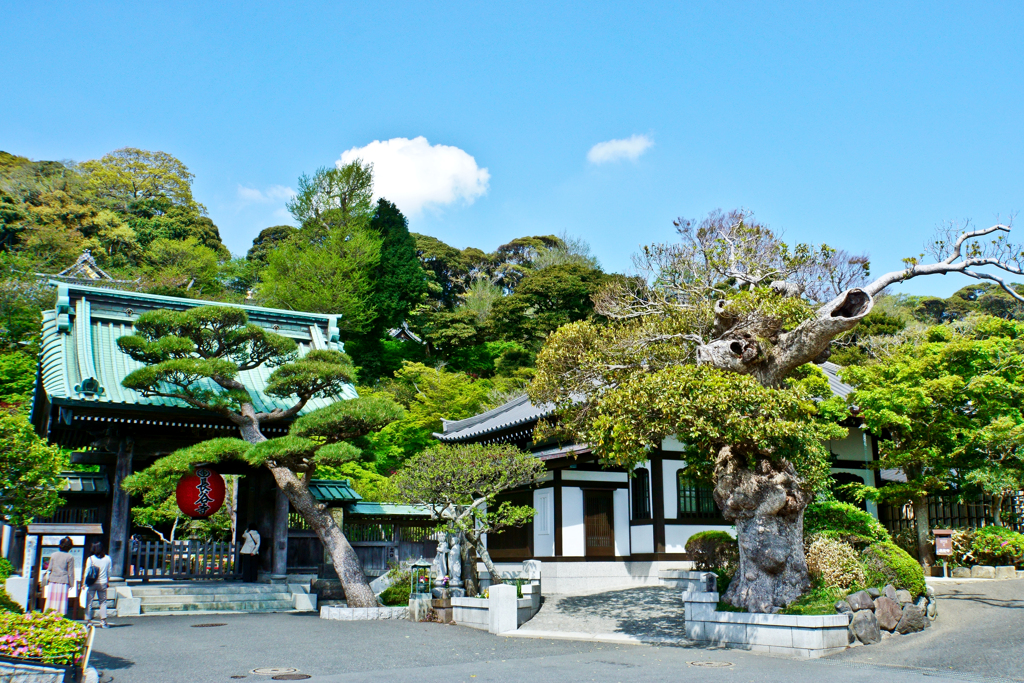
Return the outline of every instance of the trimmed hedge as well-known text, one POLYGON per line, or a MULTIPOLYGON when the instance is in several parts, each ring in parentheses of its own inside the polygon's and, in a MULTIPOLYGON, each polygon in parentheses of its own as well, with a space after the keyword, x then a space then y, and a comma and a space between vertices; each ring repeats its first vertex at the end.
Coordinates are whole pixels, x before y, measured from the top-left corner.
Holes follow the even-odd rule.
POLYGON ((859 540, 870 543, 878 542, 891 543, 892 539, 889 533, 881 523, 870 514, 851 504, 833 501, 812 502, 804 511, 804 534, 821 533, 840 537, 849 542, 859 540))
POLYGON ((738 542, 727 532, 719 530, 709 530, 695 533, 686 541, 685 550, 693 559, 696 569, 700 571, 726 571, 731 577, 731 570, 735 569, 739 559, 738 542))
POLYGON ((883 586, 891 583, 895 588, 908 590, 915 598, 925 593, 925 584, 923 570, 919 563, 903 549, 890 542, 878 542, 870 545, 862 553, 861 560, 864 567, 868 586, 883 586))

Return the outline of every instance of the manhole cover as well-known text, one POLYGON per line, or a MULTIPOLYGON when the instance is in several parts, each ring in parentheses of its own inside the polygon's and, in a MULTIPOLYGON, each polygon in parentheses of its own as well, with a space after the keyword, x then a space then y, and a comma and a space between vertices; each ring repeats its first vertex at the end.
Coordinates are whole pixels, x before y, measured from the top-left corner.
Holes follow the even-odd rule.
POLYGON ((309 679, 312 677, 309 675, 298 673, 290 673, 281 675, 273 676, 271 680, 302 680, 309 679))
POLYGON ((268 675, 273 676, 285 674, 293 674, 298 673, 299 670, 295 668, 277 667, 263 667, 261 668, 257 668, 250 671, 251 674, 262 675, 268 675))
POLYGON ((225 626, 227 623, 204 623, 200 624, 194 624, 190 627, 197 628, 201 628, 216 627, 225 626))
POLYGON ((734 665, 730 662, 718 661, 693 661, 688 663, 692 666, 713 668, 722 667, 729 667, 734 665))

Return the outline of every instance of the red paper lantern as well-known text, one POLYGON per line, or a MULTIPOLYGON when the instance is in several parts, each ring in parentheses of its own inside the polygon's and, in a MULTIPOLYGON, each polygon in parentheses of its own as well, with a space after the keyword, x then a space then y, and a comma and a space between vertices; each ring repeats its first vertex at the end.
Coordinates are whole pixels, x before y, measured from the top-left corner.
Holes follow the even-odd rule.
POLYGON ((190 518, 199 519, 210 517, 220 509, 225 499, 226 487, 222 476, 209 467, 199 467, 191 474, 183 476, 179 481, 176 488, 176 499, 179 509, 190 518))

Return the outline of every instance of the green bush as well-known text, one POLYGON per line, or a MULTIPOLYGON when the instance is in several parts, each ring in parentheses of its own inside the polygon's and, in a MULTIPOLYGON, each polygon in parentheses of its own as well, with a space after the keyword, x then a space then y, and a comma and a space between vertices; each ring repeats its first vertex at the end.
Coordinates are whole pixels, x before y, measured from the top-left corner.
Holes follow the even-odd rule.
POLYGON ((11 598, 4 588, 0 587, 0 613, 10 613, 21 614, 23 611, 20 605, 11 598))
POLYGON ((866 577, 866 586, 883 586, 890 583, 897 589, 907 589, 915 598, 925 592, 925 584, 923 571, 919 563, 904 550, 889 541, 870 544, 863 552, 861 558, 866 577))
POLYGON ((972 553, 978 564, 995 565, 1019 565, 1024 564, 1024 535, 1001 526, 986 526, 976 530, 972 542, 972 553))
POLYGON ((11 576, 14 572, 14 568, 10 561, 4 558, 0 558, 0 581, 4 581, 11 576))
POLYGON ((411 593, 411 573, 409 569, 404 569, 397 565, 393 565, 387 574, 393 583, 379 595, 380 602, 386 606, 397 606, 408 605, 411 593))
POLYGON ((65 619, 54 611, 42 613, 30 612, 26 614, 0 613, 0 646, 0 654, 7 656, 34 660, 46 664, 69 665, 77 663, 83 653, 87 635, 85 627, 75 622, 65 619))
POLYGON ((851 504, 834 501, 821 501, 808 504, 804 514, 804 534, 818 533, 837 534, 845 541, 858 545, 864 544, 855 542, 861 538, 869 542, 892 542, 889 532, 870 514, 851 504))
POLYGON ((730 577, 738 564, 739 554, 737 540, 727 532, 718 530, 710 530, 696 533, 687 540, 685 547, 686 552, 691 556, 697 570, 702 571, 714 571, 718 573, 723 570, 730 577))

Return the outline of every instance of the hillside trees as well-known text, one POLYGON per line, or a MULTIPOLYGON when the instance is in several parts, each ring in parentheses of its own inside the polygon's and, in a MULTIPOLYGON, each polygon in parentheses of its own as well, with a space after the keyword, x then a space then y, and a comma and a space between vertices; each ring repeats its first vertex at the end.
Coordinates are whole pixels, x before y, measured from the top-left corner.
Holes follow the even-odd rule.
POLYGON ((1024 416, 1019 408, 1024 397, 1024 375, 1020 367, 1024 353, 1024 324, 978 315, 957 323, 937 326, 895 348, 885 357, 863 367, 846 368, 843 377, 857 388, 850 400, 858 406, 860 416, 873 433, 880 435, 880 468, 903 470, 906 482, 893 482, 882 488, 864 490, 872 498, 914 505, 919 558, 926 565, 932 562, 927 496, 952 488, 961 492, 976 487, 994 496, 993 517, 1000 521, 1002 502, 1009 491, 1019 490, 1024 470, 1024 416))
POLYGON ((600 294, 596 310, 613 322, 605 328, 586 321, 569 324, 552 334, 537 360, 538 375, 529 392, 534 402, 554 402, 562 414, 562 425, 611 461, 628 466, 645 459, 645 448, 657 448, 664 437, 674 433, 688 445, 688 467, 714 473, 716 499, 726 519, 736 522, 740 549, 740 567, 724 598, 751 611, 764 612, 787 606, 809 586, 802 548, 802 517, 824 455, 813 436, 838 418, 827 405, 815 404, 806 391, 792 384, 792 373, 803 364, 826 359, 833 338, 856 327, 872 310, 875 297, 891 284, 924 275, 957 272, 1000 283, 999 277, 978 269, 991 265, 1012 273, 1024 273, 1024 252, 1004 238, 1010 227, 1002 225, 959 233, 951 229, 940 232, 929 248, 935 262, 906 261, 906 267, 866 282, 866 264, 858 257, 837 258, 835 249, 802 244, 791 247, 745 213, 713 214, 700 223, 678 221, 678 243, 648 246, 634 261, 641 278, 615 283, 600 294), (722 410, 707 412, 683 400, 695 393, 721 397, 722 410), (764 423, 763 430, 739 435, 735 422, 722 417, 732 414, 764 423), (692 394, 681 394, 672 387, 684 384, 694 387, 692 394))
POLYGON ((64 484, 59 473, 68 466, 67 455, 57 447, 46 444, 35 433, 28 419, 21 415, 0 407, 0 517, 5 523, 15 526, 26 524, 34 518, 52 515, 61 502, 59 492, 64 484))
POLYGON ((297 359, 295 341, 250 323, 244 310, 230 307, 204 306, 182 311, 156 310, 141 315, 134 324, 134 334, 118 339, 120 350, 145 365, 126 376, 122 385, 148 395, 179 399, 190 406, 222 415, 236 425, 242 438, 211 440, 168 456, 152 465, 158 477, 161 469, 180 472, 200 462, 215 462, 223 458, 243 459, 253 464, 267 467, 285 496, 316 533, 331 556, 351 606, 374 606, 376 601, 352 549, 334 518, 314 500, 307 486, 318 465, 342 464, 358 457, 359 449, 351 443, 401 417, 401 408, 383 398, 343 400, 294 421, 289 435, 269 442, 260 430, 263 423, 293 419, 313 396, 335 396, 356 377, 350 358, 338 351, 314 350, 297 359), (260 411, 238 373, 262 367, 273 368, 266 389, 267 395, 295 399, 290 408, 260 411))

